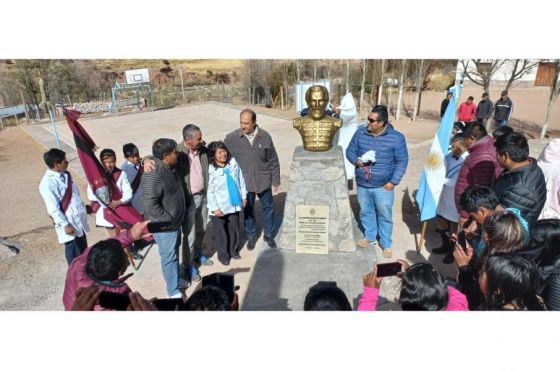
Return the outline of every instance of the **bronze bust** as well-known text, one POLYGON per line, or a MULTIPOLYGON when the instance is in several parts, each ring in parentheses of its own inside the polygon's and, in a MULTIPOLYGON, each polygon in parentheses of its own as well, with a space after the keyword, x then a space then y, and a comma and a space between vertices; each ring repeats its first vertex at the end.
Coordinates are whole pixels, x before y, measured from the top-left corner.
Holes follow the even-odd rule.
POLYGON ((331 150, 333 138, 338 130, 342 125, 342 120, 326 116, 326 108, 329 101, 329 95, 326 87, 319 85, 314 85, 307 90, 305 98, 309 109, 309 115, 302 117, 293 119, 293 125, 298 131, 302 137, 304 149, 308 151, 312 151, 317 152, 326 151, 331 150))

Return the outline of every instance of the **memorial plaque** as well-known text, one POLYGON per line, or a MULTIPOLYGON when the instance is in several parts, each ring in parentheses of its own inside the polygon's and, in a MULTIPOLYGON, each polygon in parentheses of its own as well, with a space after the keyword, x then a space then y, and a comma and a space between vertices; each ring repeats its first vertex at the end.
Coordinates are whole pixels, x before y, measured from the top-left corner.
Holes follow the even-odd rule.
POLYGON ((329 246, 329 206, 302 206, 298 205, 296 208, 296 253, 321 254, 328 254, 329 246))

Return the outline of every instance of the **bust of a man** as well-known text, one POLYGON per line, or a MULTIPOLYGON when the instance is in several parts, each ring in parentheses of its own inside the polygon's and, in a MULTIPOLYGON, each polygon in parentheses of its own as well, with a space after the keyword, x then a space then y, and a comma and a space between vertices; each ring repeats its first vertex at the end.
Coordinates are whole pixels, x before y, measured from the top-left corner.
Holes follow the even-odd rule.
POLYGON ((293 125, 298 131, 303 139, 304 150, 318 152, 331 150, 332 146, 332 142, 337 130, 342 126, 342 120, 333 118, 326 115, 326 108, 329 101, 329 96, 328 91, 324 86, 318 85, 314 85, 307 90, 305 98, 310 112, 307 116, 293 119, 293 125))

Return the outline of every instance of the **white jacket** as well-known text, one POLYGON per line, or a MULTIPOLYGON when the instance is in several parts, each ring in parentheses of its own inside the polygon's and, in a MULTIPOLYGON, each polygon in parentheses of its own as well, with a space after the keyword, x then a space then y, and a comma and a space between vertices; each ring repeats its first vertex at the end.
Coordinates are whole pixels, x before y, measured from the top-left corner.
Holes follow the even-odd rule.
MULTIPOLYGON (((96 226, 107 227, 111 228, 115 226, 107 221, 104 217, 104 213, 103 209, 107 208, 98 198, 93 192, 91 187, 92 186, 88 185, 87 190, 87 196, 90 201, 97 201, 101 206, 96 213, 96 226)), ((126 172, 122 171, 116 184, 117 188, 121 191, 122 195, 121 201, 124 204, 128 203, 132 198, 132 189, 129 182, 127 177, 126 172)))
POLYGON ((53 218, 59 243, 65 243, 73 240, 77 237, 83 236, 85 232, 89 232, 89 226, 87 220, 87 211, 80 197, 79 189, 74 181, 73 182, 71 202, 65 214, 60 210, 60 203, 66 191, 68 178, 64 174, 65 181, 62 180, 61 173, 47 169, 39 185, 39 190, 47 209, 48 214, 53 218), (75 235, 69 235, 65 233, 64 228, 68 224, 72 225, 76 231, 75 235))
MULTIPOLYGON (((210 164, 209 169, 209 179, 207 199, 207 207, 212 215, 218 208, 225 214, 229 214, 241 211, 242 206, 233 206, 230 202, 227 187, 226 175, 223 168, 215 168, 213 164, 210 164)), ((235 159, 233 156, 227 166, 238 188, 242 199, 246 199, 247 195, 247 192, 243 175, 241 170, 235 159)))

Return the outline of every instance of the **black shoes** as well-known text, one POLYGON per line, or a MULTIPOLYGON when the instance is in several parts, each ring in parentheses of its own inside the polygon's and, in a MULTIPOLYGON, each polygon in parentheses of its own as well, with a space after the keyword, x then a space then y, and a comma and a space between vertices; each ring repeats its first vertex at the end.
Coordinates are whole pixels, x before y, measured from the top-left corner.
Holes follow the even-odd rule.
MULTIPOLYGON (((248 242, 247 249, 250 251, 254 249, 256 245, 257 239, 256 237, 249 237, 248 242)), ((277 245, 274 239, 265 236, 264 239, 268 246, 269 247, 274 249, 277 248, 277 245)))
POLYGON ((452 253, 453 251, 453 244, 451 240, 450 240, 446 231, 444 230, 437 230, 440 234, 442 240, 442 244, 440 247, 432 249, 431 253, 438 254, 445 254, 452 253))
POLYGON ((273 248, 273 249, 277 248, 277 245, 273 238, 264 237, 264 241, 267 243, 269 248, 273 248))
POLYGON ((143 256, 139 253, 135 251, 132 251, 131 254, 134 260, 138 260, 139 261, 143 260, 143 256))
POLYGON ((230 264, 229 259, 225 260, 220 259, 218 258, 219 261, 222 265, 227 266, 230 264))
POLYGON ((256 237, 249 237, 248 242, 247 249, 250 251, 254 249, 256 245, 257 239, 256 237))

